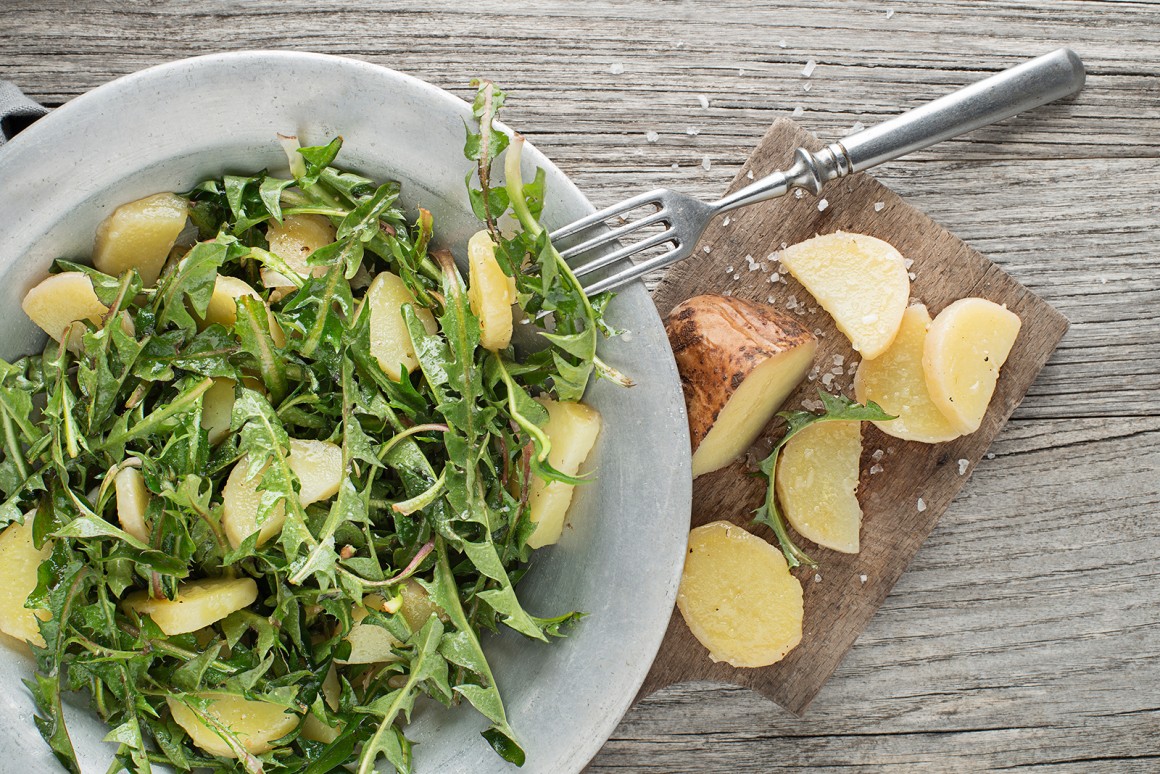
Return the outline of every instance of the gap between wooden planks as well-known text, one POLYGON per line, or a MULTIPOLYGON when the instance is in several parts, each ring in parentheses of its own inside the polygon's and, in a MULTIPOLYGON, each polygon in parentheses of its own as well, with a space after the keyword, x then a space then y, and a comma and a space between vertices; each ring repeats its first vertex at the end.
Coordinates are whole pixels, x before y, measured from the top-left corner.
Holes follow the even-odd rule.
MULTIPOLYGON (((861 174, 829 183, 821 197, 790 195, 739 210, 711 224, 694 255, 670 269, 653 295, 662 317, 682 300, 703 293, 721 293, 792 309, 820 338, 817 352, 818 380, 805 382, 791 396, 784 408, 800 408, 804 399, 814 399, 821 378, 841 355, 844 374, 835 377, 830 389, 852 394, 850 366, 860 359, 827 315, 791 276, 785 284, 768 282, 775 262, 767 259, 784 245, 838 230, 870 234, 894 244, 912 263, 911 299, 925 303, 933 316, 953 300, 976 295, 1005 305, 1021 317, 1022 329, 1001 375, 989 409, 978 432, 944 444, 930 445, 896 440, 864 422, 861 475, 858 493, 864 515, 859 554, 841 554, 800 541, 819 567, 797 569, 804 591, 805 617, 801 644, 778 664, 759 669, 740 669, 711 661, 676 611, 638 700, 669 684, 694 680, 715 680, 751 688, 799 715, 803 713, 861 633, 1023 397, 1068 327, 1067 320, 1048 304, 945 229, 871 177, 861 174), (766 267, 750 270, 748 256, 766 267), (883 470, 869 474, 876 461, 883 470)), ((723 518, 747 527, 763 497, 763 483, 740 462, 694 482, 692 527, 723 518)), ((782 119, 772 125, 730 186, 731 190, 787 165, 796 146, 817 150, 823 143, 790 120, 782 119)), ((769 529, 749 528, 776 545, 769 529)))

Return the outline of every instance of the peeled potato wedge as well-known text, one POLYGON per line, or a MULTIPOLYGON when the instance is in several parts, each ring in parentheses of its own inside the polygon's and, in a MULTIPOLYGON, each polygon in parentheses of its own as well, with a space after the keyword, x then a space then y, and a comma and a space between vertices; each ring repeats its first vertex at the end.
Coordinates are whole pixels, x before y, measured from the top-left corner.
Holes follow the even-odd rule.
POLYGON ((380 594, 372 594, 365 597, 362 605, 353 605, 352 616, 353 625, 346 638, 352 649, 346 659, 335 660, 343 664, 363 664, 378 663, 399 660, 393 649, 402 643, 383 627, 372 623, 365 624, 361 623, 368 615, 370 609, 383 611, 385 601, 380 594))
POLYGON ((159 193, 120 206, 98 226, 93 255, 93 266, 104 273, 117 276, 130 269, 136 269, 146 287, 151 286, 157 281, 177 238, 185 227, 188 214, 188 201, 172 193, 159 193))
POLYGON ((118 520, 123 531, 145 543, 150 542, 151 532, 145 517, 150 499, 149 493, 140 470, 134 467, 125 467, 118 472, 114 479, 118 520))
POLYGON ((790 439, 781 451, 775 476, 776 493, 786 519, 799 534, 821 546, 845 553, 858 553, 862 512, 856 496, 861 450, 860 422, 826 421, 809 426, 790 439))
POLYGON ((506 275, 495 258, 495 246, 488 232, 484 230, 473 235, 468 243, 469 278, 468 297, 472 312, 479 318, 481 346, 492 351, 504 350, 510 343, 513 327, 513 313, 512 306, 516 300, 516 288, 514 279, 506 275))
POLYGON ((1004 307, 982 298, 966 298, 955 302, 943 309, 929 326, 923 352, 923 367, 931 399, 951 424, 964 434, 971 433, 978 429, 992 398, 1001 368, 1011 351, 1021 326, 1020 318, 1004 307))
POLYGON ((380 272, 375 277, 367 291, 365 299, 370 305, 370 351, 386 374, 394 381, 399 381, 404 375, 412 372, 418 365, 411 337, 402 314, 402 305, 412 304, 417 317, 429 334, 434 334, 439 329, 431 311, 418 305, 414 296, 401 278, 390 272, 380 272))
POLYGON ((732 297, 704 295, 691 298, 674 308, 666 320, 666 331, 675 356, 685 397, 693 449, 692 469, 694 477, 723 468, 743 453, 755 440, 783 402, 810 370, 817 344, 816 338, 796 320, 768 306, 756 304, 732 297))
POLYGON ((910 284, 903 256, 889 243, 870 236, 840 232, 818 236, 791 246, 780 253, 780 261, 830 315, 838 328, 865 359, 873 359, 884 353, 895 337, 909 299, 910 284))
MULTIPOLYGON (((552 467, 567 475, 576 475, 593 447, 601 428, 601 417, 595 410, 582 403, 572 402, 560 402, 540 397, 539 402, 548 410, 549 418, 543 429, 552 444, 547 460, 552 467)), ((538 526, 526 542, 532 549, 556 543, 561 536, 567 511, 572 500, 574 486, 559 481, 547 482, 533 475, 529 496, 530 519, 538 526)))
MULTIPOLYGON (((253 755, 261 755, 273 749, 272 742, 295 730, 299 720, 298 716, 281 706, 270 702, 246 699, 240 696, 228 694, 202 693, 197 697, 211 701, 204 713, 236 736, 244 750, 253 755)), ((185 730, 194 744, 206 752, 224 758, 237 758, 237 754, 216 731, 199 718, 188 706, 174 698, 166 697, 167 704, 175 722, 185 730)))
POLYGON ((235 380, 224 377, 218 377, 213 379, 213 384, 204 394, 202 398, 202 405, 201 426, 207 433, 209 444, 215 445, 225 438, 230 431, 236 384, 235 380))
POLYGON ((50 276, 28 291, 22 302, 22 308, 28 317, 51 337, 60 343, 73 321, 87 320, 99 326, 103 317, 109 310, 96 296, 91 280, 83 272, 65 272, 50 276))
POLYGON ((266 235, 270 250, 281 258, 302 277, 321 276, 327 272, 327 266, 312 266, 306 261, 313 252, 334 242, 336 237, 336 230, 328 218, 322 215, 310 214, 285 216, 282 223, 270 222, 266 235))
POLYGON ((51 555, 52 547, 47 541, 39 551, 34 547, 32 523, 34 516, 30 513, 25 515, 23 524, 13 523, 0 532, 0 632, 19 640, 30 642, 39 647, 44 647, 45 643, 39 629, 37 619, 45 620, 50 617, 47 611, 29 609, 24 606, 29 595, 37 586, 37 568, 51 555))
MULTIPOLYGON (((262 300, 257 291, 244 281, 236 277, 219 275, 215 281, 215 286, 202 325, 219 324, 232 329, 237 319, 237 298, 248 297, 262 300)), ((272 312, 268 311, 268 316, 271 339, 276 346, 281 347, 285 345, 285 335, 272 312)))
POLYGON ((134 610, 141 615, 148 615, 168 637, 195 631, 210 625, 252 604, 257 598, 257 586, 252 578, 221 578, 190 581, 179 584, 176 599, 151 598, 147 591, 138 591, 127 595, 123 601, 125 607, 134 610))
POLYGON ((854 381, 855 397, 861 403, 874 402, 897 419, 873 423, 885 433, 901 439, 926 443, 940 443, 959 437, 960 429, 948 420, 931 399, 923 366, 923 356, 930 318, 925 306, 918 304, 906 308, 898 334, 888 350, 874 360, 864 360, 859 364, 854 381))
MULTIPOLYGON (((261 499, 259 487, 266 468, 253 477, 247 477, 247 457, 242 457, 234 466, 223 488, 222 528, 232 546, 236 548, 250 535, 259 530, 258 546, 263 544, 280 532, 285 520, 285 506, 280 502, 259 528, 256 517, 261 499)), ((287 464, 299 481, 299 499, 303 507, 330 498, 336 494, 341 483, 343 469, 341 447, 329 442, 313 440, 290 439, 287 464)))
POLYGON ((743 529, 726 521, 717 521, 692 530, 677 599, 677 606, 690 630, 715 662, 723 661, 735 667, 762 667, 778 662, 800 642, 802 634, 803 596, 800 582, 792 575, 781 551, 743 529))

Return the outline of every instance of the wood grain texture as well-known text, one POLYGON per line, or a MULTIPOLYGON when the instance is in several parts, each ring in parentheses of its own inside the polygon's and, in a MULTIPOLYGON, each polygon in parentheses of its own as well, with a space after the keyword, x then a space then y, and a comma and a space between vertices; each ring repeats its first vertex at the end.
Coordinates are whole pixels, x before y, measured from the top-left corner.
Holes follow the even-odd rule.
MULTIPOLYGON (((1065 318, 977 252, 869 176, 860 173, 824 189, 823 198, 787 196, 741 209, 710 225, 701 240, 702 250, 669 270, 653 295, 662 316, 686 299, 705 293, 724 294, 785 309, 819 337, 814 373, 789 398, 785 406, 796 409, 816 399, 821 374, 829 373, 827 391, 852 394, 851 379, 858 356, 827 314, 792 276, 777 280, 776 251, 821 233, 840 231, 864 233, 890 242, 911 262, 911 298, 926 304, 933 316, 958 298, 977 296, 1005 305, 1024 321, 980 430, 950 442, 936 445, 899 441, 864 422, 862 473, 857 494, 863 510, 861 550, 853 556, 804 544, 819 569, 798 568, 804 592, 805 614, 802 642, 784 660, 768 668, 742 669, 711 662, 678 613, 674 613, 664 642, 641 692, 642 697, 672 683, 703 679, 729 682, 756 690, 797 714, 804 712, 877 610, 1024 395, 1068 328, 1065 318)), ((743 460, 694 480, 692 526, 725 518, 745 527, 763 498, 764 487, 743 460)), ((730 186, 730 192, 790 164, 796 147, 818 150, 823 144, 791 120, 775 121, 730 186)), ((785 431, 777 418, 762 436, 767 446, 785 431)), ((770 529, 752 530, 776 544, 770 529)))
POLYGON ((1076 99, 1042 109, 876 169, 874 175, 1059 309, 1073 323, 1058 350, 985 458, 803 720, 744 689, 699 682, 662 690, 630 711, 589 771, 767 772, 783 768, 855 771, 978 771, 1037 766, 1052 772, 1142 772, 1160 769, 1160 560, 1160 228, 1160 58, 1160 2, 1088 0, 780 0, 629 2, 386 0, 200 0, 4 0, 0 5, 0 76, 17 81, 34 97, 55 105, 120 75, 179 57, 243 48, 293 48, 354 56, 402 70, 466 97, 472 75, 494 76, 512 93, 506 118, 553 158, 600 207, 660 185, 711 198, 726 187, 772 121, 802 107, 799 122, 826 141, 1059 45, 1074 46, 1089 67, 1088 85, 1076 99), (819 64, 809 80, 799 74, 810 57, 819 64))

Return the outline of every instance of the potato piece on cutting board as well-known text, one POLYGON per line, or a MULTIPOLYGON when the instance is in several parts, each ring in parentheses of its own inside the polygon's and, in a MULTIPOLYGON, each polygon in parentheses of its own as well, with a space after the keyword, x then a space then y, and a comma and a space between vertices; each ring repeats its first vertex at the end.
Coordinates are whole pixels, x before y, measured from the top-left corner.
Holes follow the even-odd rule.
POLYGON ((73 321, 87 320, 99 326, 103 317, 109 310, 97 297, 90 278, 80 271, 70 271, 49 276, 27 292, 22 302, 22 309, 33 322, 59 343, 73 321))
POLYGON ((886 351, 898 331, 910 294, 909 278, 903 257, 890 243, 869 236, 841 231, 815 237, 789 247, 780 253, 780 261, 832 317, 836 326, 847 338, 864 359, 873 359, 886 351))
POLYGON ((762 667, 778 662, 800 642, 802 634, 803 594, 800 582, 792 575, 780 550, 732 523, 719 520, 691 531, 676 604, 691 632, 707 649, 713 662, 723 661, 735 667, 762 667))
MULTIPOLYGON (((251 477, 247 476, 247 458, 243 456, 234 466, 223 488, 222 528, 232 546, 236 548, 250 535, 260 530, 257 545, 261 545, 279 533, 285 521, 285 506, 280 501, 259 528, 256 518, 262 494, 259 487, 266 469, 251 477)), ((290 439, 287 464, 299 481, 299 499, 303 507, 330 498, 336 494, 341 483, 343 468, 341 447, 327 441, 290 439)))
POLYGON ((134 610, 141 615, 148 615, 168 637, 195 631, 210 625, 239 610, 246 608, 256 600, 258 591, 253 578, 222 578, 188 581, 179 584, 175 599, 153 598, 144 590, 127 595, 123 602, 124 606, 134 610))
POLYGON ((154 285, 167 261, 177 238, 185 227, 188 214, 188 204, 185 199, 172 193, 159 193, 120 206, 98 226, 93 255, 93 266, 106 274, 117 276, 130 269, 136 269, 146 287, 154 285))
POLYGON ((0 532, 0 632, 22 641, 28 641, 42 648, 45 644, 39 629, 37 619, 45 620, 50 617, 47 611, 29 609, 24 606, 28 597, 36 587, 38 581, 37 572, 40 564, 51 555, 52 545, 47 541, 38 551, 33 545, 33 513, 24 515, 24 524, 12 523, 0 532))
POLYGON ((505 349, 510 343, 513 327, 513 305, 516 300, 516 288, 514 279, 505 274, 495 257, 495 246, 488 232, 484 230, 473 235, 468 243, 469 278, 468 297, 472 312, 478 317, 480 326, 480 345, 489 350, 494 351, 505 349))
MULTIPOLYGON (((540 397, 539 401, 547 410, 550 418, 542 428, 552 443, 547 462, 555 469, 567 475, 575 476, 594 446, 602 424, 600 414, 583 403, 558 401, 540 397)), ((526 542, 533 549, 556 543, 562 534, 565 519, 573 496, 574 486, 559 481, 547 482, 533 475, 530 487, 529 501, 530 519, 538 526, 526 542)))
MULTIPOLYGON (((291 732, 298 724, 298 716, 282 706, 267 701, 253 700, 230 694, 202 693, 197 698, 210 700, 205 714, 232 733, 248 754, 261 755, 273 749, 272 742, 291 732)), ((226 758, 238 758, 237 754, 214 729, 195 714, 187 705, 172 697, 167 697, 166 701, 175 722, 184 729, 196 746, 213 755, 226 758)))
POLYGON ((798 533, 821 546, 845 553, 858 553, 862 512, 856 496, 861 452, 860 422, 840 421, 824 421, 806 427, 787 442, 780 454, 775 479, 777 497, 787 520, 798 533))
POLYGON ((419 366, 411 337, 402 312, 402 305, 412 304, 416 316, 428 333, 433 334, 439 329, 431 311, 418 305, 414 296, 401 278, 390 272, 380 272, 375 277, 366 293, 365 299, 370 305, 370 350, 382 369, 392 380, 398 381, 419 366))
POLYGON ((680 374, 688 414, 693 450, 692 468, 694 477, 723 468, 739 456, 753 443, 787 397, 809 372, 817 345, 816 338, 800 322, 769 307, 732 297, 704 295, 688 299, 673 309, 666 321, 666 330, 680 374))
POLYGON ((923 366, 923 352, 931 319, 924 305, 918 304, 906 308, 898 334, 888 350, 874 360, 863 360, 859 365, 854 381, 855 396, 859 403, 876 402, 886 413, 896 416, 894 420, 873 423, 885 433, 901 439, 926 443, 941 443, 958 437, 961 433, 957 426, 949 421, 931 399, 923 366))
POLYGON ((995 390, 1001 366, 1005 363, 1021 327, 1021 319, 1004 306, 979 298, 966 298, 955 302, 943 309, 929 326, 923 352, 923 366, 931 399, 949 421, 962 433, 971 433, 978 429, 995 390))

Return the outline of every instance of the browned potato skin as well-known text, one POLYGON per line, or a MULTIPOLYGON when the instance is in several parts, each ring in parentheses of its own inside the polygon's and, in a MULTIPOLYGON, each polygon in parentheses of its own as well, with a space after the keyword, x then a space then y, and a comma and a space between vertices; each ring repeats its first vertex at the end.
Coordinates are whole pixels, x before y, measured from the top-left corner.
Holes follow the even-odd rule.
POLYGON ((738 298, 708 294, 691 298, 676 306, 665 320, 666 332, 675 357, 686 402, 692 446, 695 450, 708 433, 731 396, 752 370, 770 358, 815 338, 811 332, 795 319, 779 312, 770 306, 749 302, 738 298))

